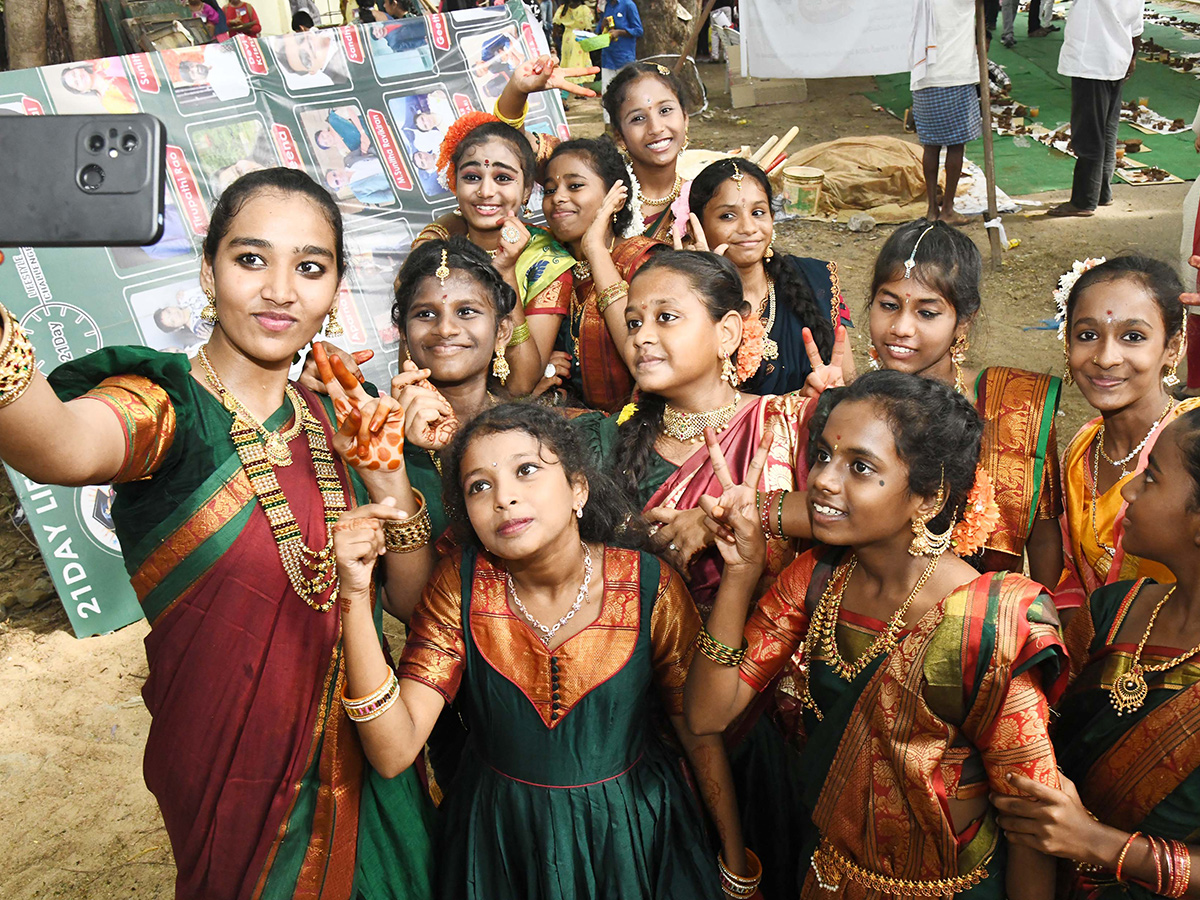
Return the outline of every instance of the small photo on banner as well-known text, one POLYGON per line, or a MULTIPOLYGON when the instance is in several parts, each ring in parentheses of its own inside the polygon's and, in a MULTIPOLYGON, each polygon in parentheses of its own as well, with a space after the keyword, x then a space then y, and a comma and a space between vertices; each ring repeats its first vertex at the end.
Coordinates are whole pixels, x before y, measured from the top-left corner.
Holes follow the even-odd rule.
POLYGON ((528 59, 529 55, 518 35, 517 29, 515 25, 506 27, 498 33, 461 37, 462 50, 468 62, 468 71, 485 109, 490 110, 503 91, 516 67, 528 59))
POLYGON ((60 114, 91 114, 96 113, 131 114, 139 109, 129 77, 120 58, 110 57, 103 59, 46 67, 40 70, 56 112, 60 114))
POLYGON ((128 295, 128 302, 136 324, 146 346, 161 351, 194 355, 208 339, 214 327, 200 316, 207 301, 197 277, 193 275, 178 281, 141 290, 131 290, 128 295))
POLYGON ((438 181, 437 162, 441 144, 447 130, 458 117, 447 90, 439 86, 430 92, 389 98, 388 108, 398 129, 400 141, 416 171, 418 181, 425 195, 431 200, 450 196, 452 192, 438 181))
POLYGON ((261 114, 256 113, 251 116, 208 126, 193 125, 187 129, 201 169, 212 198, 216 198, 231 184, 244 174, 279 165, 269 129, 261 114))
POLYGON ((181 113, 187 115, 250 98, 251 86, 242 66, 241 60, 233 41, 186 48, 162 50, 160 57, 181 113))
POLYGON ((433 72, 435 67, 433 52, 429 39, 425 17, 413 17, 393 22, 377 23, 367 26, 368 41, 374 68, 380 80, 399 78, 433 72))
POLYGON ((329 189, 344 213, 357 213, 368 207, 382 207, 395 205, 397 200, 361 109, 356 106, 344 105, 336 107, 309 109, 299 113, 301 128, 319 170, 312 175, 329 189))
POLYGON ((331 88, 350 88, 351 82, 347 61, 341 45, 331 30, 317 30, 306 32, 276 36, 266 39, 279 65, 286 88, 292 93, 331 88))

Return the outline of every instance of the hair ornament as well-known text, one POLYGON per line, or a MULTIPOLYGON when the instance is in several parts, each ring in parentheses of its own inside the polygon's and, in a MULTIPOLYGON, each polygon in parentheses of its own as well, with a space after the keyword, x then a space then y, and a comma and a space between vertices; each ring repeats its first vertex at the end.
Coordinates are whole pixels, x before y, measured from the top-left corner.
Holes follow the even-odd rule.
POLYGON ((444 247, 441 252, 441 260, 439 265, 434 274, 438 279, 440 284, 444 286, 446 280, 451 274, 448 264, 448 251, 444 247))
POLYGON ((666 76, 670 76, 671 72, 667 67, 661 64, 655 64, 655 66, 660 75, 666 76))
POLYGON ((961 557, 971 556, 984 547, 986 541, 995 530, 1001 519, 1000 510, 996 502, 994 485, 988 473, 981 465, 976 468, 975 480, 967 497, 962 520, 955 527, 952 534, 952 547, 955 554, 961 557))
POLYGON ((642 234, 645 229, 645 221, 641 206, 636 199, 641 193, 640 183, 634 173, 631 165, 627 161, 625 166, 630 182, 629 196, 626 202, 632 212, 632 218, 630 224, 619 236, 623 239, 628 239, 642 234))
POLYGON ((455 151, 463 139, 476 128, 484 124, 502 121, 493 114, 473 111, 457 119, 447 130, 440 146, 437 164, 439 183, 448 190, 455 191, 456 177, 452 160, 455 151))
POLYGON ((761 319, 753 311, 743 318, 743 330, 741 342, 737 351, 736 377, 739 384, 743 383, 753 376, 758 370, 763 358, 766 329, 761 319))
POLYGON ((732 179, 736 184, 737 189, 740 194, 742 187, 742 182, 745 176, 737 166, 736 160, 731 160, 733 171, 732 179))
POLYGON ((925 229, 918 238, 914 245, 909 257, 904 263, 904 269, 905 271, 904 278, 909 279, 916 264, 916 256, 917 250, 924 237, 935 227, 936 223, 931 223, 925 229))
POLYGON ((621 410, 617 418, 616 423, 618 427, 624 424, 632 418, 638 411, 637 403, 631 402, 625 405, 621 410))
POLYGON ((1081 261, 1077 260, 1073 262, 1071 270, 1061 275, 1058 280, 1058 285, 1053 294, 1056 305, 1055 319, 1058 324, 1058 339, 1066 341, 1067 303, 1072 289, 1082 274, 1097 266, 1106 262, 1106 257, 1089 257, 1081 261))

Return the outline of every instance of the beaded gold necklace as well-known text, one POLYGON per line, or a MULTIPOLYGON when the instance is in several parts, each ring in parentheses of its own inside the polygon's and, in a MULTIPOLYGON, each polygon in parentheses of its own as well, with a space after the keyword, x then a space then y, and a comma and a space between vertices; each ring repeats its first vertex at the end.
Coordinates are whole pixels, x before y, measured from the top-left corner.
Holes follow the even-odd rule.
POLYGON ((206 379, 232 417, 229 433, 244 470, 267 517, 283 567, 294 590, 314 610, 324 613, 333 607, 338 595, 336 564, 332 542, 333 526, 347 507, 343 490, 323 428, 290 384, 284 389, 295 410, 296 421, 289 432, 295 434, 301 427, 305 431, 323 504, 327 538, 323 548, 314 550, 306 544, 296 519, 278 482, 268 448, 271 438, 283 439, 282 435, 264 429, 227 390, 201 347, 199 356, 206 379), (327 601, 319 602, 313 599, 330 589, 327 601))
POLYGON ((668 403, 664 409, 662 430, 664 434, 682 443, 696 442, 702 439, 704 429, 711 427, 718 434, 728 425, 736 412, 741 394, 736 391, 731 403, 719 408, 697 413, 681 412, 668 403))

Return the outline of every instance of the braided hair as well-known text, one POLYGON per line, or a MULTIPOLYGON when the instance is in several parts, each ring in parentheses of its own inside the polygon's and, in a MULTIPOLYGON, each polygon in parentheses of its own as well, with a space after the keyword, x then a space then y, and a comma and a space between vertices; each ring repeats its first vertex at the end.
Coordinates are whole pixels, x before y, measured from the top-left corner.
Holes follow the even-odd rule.
MULTIPOLYGON (((812 333, 824 359, 830 358, 834 341, 834 330, 830 316, 821 311, 811 287, 798 269, 786 261, 783 254, 775 253, 770 260, 764 259, 766 274, 774 281, 777 299, 782 301, 812 333)), ((759 184, 766 196, 769 208, 774 199, 772 189, 766 173, 758 166, 748 161, 726 158, 710 164, 692 181, 689 196, 689 207, 702 221, 704 211, 721 185, 738 174, 751 177, 759 184)), ((833 297, 830 304, 837 305, 838 299, 833 297)))

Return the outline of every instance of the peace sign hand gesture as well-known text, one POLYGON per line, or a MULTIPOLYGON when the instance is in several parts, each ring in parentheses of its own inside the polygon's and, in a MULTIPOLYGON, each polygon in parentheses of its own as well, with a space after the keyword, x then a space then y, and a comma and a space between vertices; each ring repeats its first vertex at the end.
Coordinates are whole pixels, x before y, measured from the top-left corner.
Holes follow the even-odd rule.
POLYGON ((371 397, 339 356, 329 357, 322 342, 315 342, 312 353, 322 380, 334 405, 338 428, 333 438, 333 447, 346 462, 357 469, 395 471, 403 465, 403 443, 404 439, 403 412, 398 402, 389 396, 371 397))
MULTIPOLYGON (((700 251, 710 251, 706 235, 698 216, 693 212, 689 212, 687 232, 691 235, 693 244, 689 249, 700 251)), ((674 229, 672 233, 673 237, 674 249, 679 250, 685 249, 683 245, 683 235, 674 229)), ((723 256, 728 248, 728 243, 723 243, 711 249, 712 253, 723 256)))
POLYGON ((701 496, 699 503, 707 515, 706 526, 716 534, 716 544, 728 570, 737 569, 761 572, 765 564, 766 542, 757 511, 757 495, 773 439, 773 433, 767 430, 746 471, 744 480, 739 484, 734 481, 727 462, 712 429, 705 428, 705 441, 715 475, 723 490, 719 497, 701 496))
POLYGON ((801 392, 804 396, 816 399, 828 388, 845 386, 843 362, 848 342, 847 331, 843 325, 838 325, 835 331, 835 337, 829 364, 824 363, 811 331, 807 327, 803 328, 803 338, 806 350, 812 369, 801 392))
POLYGON ((590 98, 598 96, 595 92, 567 80, 574 77, 583 77, 598 74, 600 70, 595 66, 564 68, 560 66, 558 57, 551 54, 526 61, 517 66, 510 77, 515 89, 526 95, 548 89, 560 89, 581 97, 590 98))

